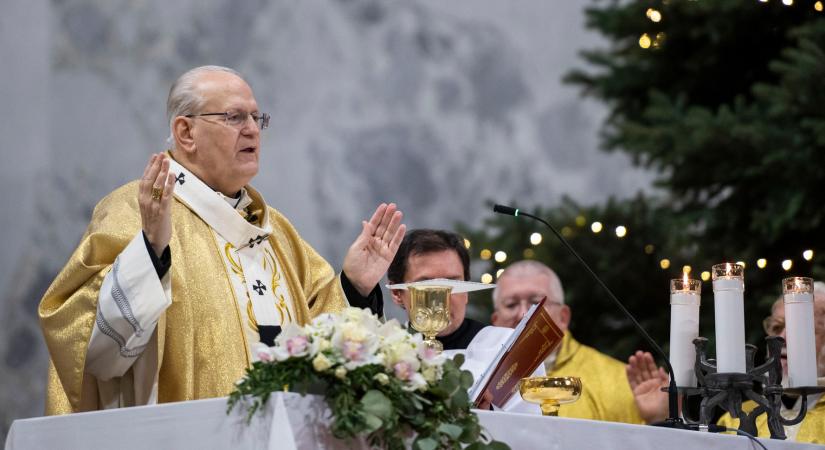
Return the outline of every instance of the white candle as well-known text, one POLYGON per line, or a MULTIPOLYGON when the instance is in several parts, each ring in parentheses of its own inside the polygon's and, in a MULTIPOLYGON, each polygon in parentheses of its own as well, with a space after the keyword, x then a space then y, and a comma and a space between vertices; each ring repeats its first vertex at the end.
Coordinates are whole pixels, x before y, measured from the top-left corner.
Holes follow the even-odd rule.
POLYGON ((813 279, 803 277, 792 277, 783 280, 783 299, 786 323, 785 331, 786 339, 788 375, 788 382, 790 387, 817 386, 816 356, 814 326, 813 279))
POLYGON ((695 347, 692 341, 698 337, 701 284, 699 280, 689 279, 686 273, 683 279, 672 279, 670 285, 670 299, 671 311, 670 334, 670 352, 669 356, 677 386, 688 387, 695 387, 697 383, 694 369, 695 363, 695 347))
POLYGON ((746 367, 744 321, 744 286, 743 267, 737 264, 725 263, 713 266, 713 280, 716 344, 716 364, 718 373, 746 373, 746 367))

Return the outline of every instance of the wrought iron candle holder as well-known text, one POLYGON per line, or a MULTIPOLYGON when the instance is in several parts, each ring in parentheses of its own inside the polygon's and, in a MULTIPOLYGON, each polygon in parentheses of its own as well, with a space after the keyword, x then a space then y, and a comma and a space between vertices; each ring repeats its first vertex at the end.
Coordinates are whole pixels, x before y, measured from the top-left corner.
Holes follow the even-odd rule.
MULTIPOLYGON (((698 387, 678 387, 679 392, 684 396, 701 396, 699 425, 708 425, 713 416, 714 408, 718 406, 735 418, 739 419, 739 429, 754 436, 757 434, 756 419, 760 414, 767 414, 767 423, 772 439, 787 439, 783 427, 801 423, 807 412, 807 396, 816 393, 825 392, 825 387, 814 386, 783 388, 781 384, 782 378, 781 351, 786 340, 778 336, 770 336, 766 338, 768 353, 766 361, 758 367, 754 367, 754 358, 757 348, 751 344, 746 345, 746 373, 717 373, 715 361, 707 359, 707 338, 698 337, 693 341, 696 351, 695 373, 697 377, 698 387), (796 417, 787 420, 780 414, 782 394, 802 397, 800 410, 796 417), (743 412, 742 405, 745 400, 753 400, 758 406, 749 413, 743 412)), ((695 419, 687 418, 692 423, 695 419)))

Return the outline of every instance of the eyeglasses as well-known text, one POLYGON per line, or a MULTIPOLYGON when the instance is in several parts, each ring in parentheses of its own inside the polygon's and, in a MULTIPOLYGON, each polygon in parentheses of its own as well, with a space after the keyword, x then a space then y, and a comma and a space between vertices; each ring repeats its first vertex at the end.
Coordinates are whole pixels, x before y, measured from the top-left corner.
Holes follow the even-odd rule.
POLYGON ((777 319, 772 316, 769 316, 763 320, 763 328, 765 332, 768 336, 778 336, 784 331, 785 327, 785 323, 784 319, 777 319))
MULTIPOLYGON (((538 303, 546 296, 538 294, 529 297, 523 298, 514 297, 502 298, 501 305, 506 308, 511 308, 516 306, 523 302, 526 302, 528 307, 538 303)), ((544 305, 557 305, 561 306, 563 304, 561 302, 551 301, 549 298, 544 305)))
POLYGON ((251 116, 253 120, 261 131, 269 127, 270 115, 266 113, 249 113, 245 111, 227 111, 229 112, 217 113, 212 113, 190 114, 183 116, 188 118, 192 118, 204 116, 223 116, 225 125, 236 128, 240 128, 247 123, 248 118, 251 116))

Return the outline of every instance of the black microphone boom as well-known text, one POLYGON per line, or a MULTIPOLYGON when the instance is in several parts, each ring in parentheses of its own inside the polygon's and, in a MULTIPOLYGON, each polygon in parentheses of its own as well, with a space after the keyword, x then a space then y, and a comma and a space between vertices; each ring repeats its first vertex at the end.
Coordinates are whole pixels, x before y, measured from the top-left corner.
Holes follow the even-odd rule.
POLYGON ((503 205, 495 204, 493 208, 494 212, 507 215, 528 217, 538 221, 548 227, 572 255, 576 258, 592 277, 604 290, 624 314, 628 317, 648 343, 664 360, 670 379, 668 390, 669 417, 664 421, 653 425, 686 429, 685 425, 678 413, 678 392, 672 366, 668 357, 664 352, 615 295, 582 258, 552 225, 539 217, 523 212, 516 208, 503 205))

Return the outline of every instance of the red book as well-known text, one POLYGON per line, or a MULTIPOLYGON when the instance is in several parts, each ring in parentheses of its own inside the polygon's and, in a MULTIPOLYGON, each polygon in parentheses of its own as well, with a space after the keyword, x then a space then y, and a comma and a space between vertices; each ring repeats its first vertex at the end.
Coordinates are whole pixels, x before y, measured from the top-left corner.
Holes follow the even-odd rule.
POLYGON ((533 306, 519 323, 492 363, 470 390, 470 395, 477 407, 485 400, 500 408, 504 407, 507 402, 518 390, 518 384, 521 378, 528 377, 536 370, 561 342, 564 334, 553 321, 543 306, 546 301, 546 297, 537 304, 533 306))

